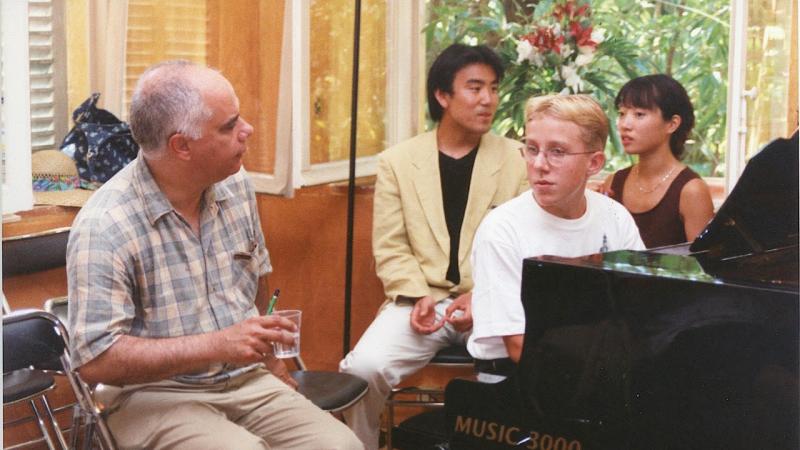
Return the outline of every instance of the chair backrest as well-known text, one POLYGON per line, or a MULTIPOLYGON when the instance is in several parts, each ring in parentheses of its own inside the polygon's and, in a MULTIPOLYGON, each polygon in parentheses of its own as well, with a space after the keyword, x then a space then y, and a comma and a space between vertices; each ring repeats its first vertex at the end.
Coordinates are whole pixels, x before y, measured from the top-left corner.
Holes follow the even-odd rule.
POLYGON ((66 265, 66 249, 70 230, 69 226, 38 233, 4 238, 2 242, 2 273, 4 277, 16 274, 34 272, 66 265))
POLYGON ((3 316, 3 371, 7 372, 32 366, 59 358, 63 355, 66 345, 64 337, 59 330, 58 319, 53 315, 43 311, 35 310, 19 310, 3 316))
POLYGON ((64 324, 68 324, 68 296, 61 296, 52 298, 46 300, 44 304, 44 310, 54 315, 64 324))
MULTIPOLYGON (((102 450, 116 450, 115 441, 103 417, 101 410, 94 401, 90 387, 81 379, 77 371, 72 368, 69 355, 67 331, 59 318, 49 312, 38 310, 19 310, 3 316, 3 371, 9 371, 49 361, 58 357, 63 372, 76 397, 81 413, 89 416, 90 424, 86 442, 97 442, 102 450)), ((55 299, 55 303, 60 305, 65 304, 63 299, 55 299)))

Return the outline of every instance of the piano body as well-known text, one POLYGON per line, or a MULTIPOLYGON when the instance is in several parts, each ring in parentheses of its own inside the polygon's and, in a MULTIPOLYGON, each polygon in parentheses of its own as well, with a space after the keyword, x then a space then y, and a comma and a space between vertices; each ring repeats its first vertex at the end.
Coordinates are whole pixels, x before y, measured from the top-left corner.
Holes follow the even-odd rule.
POLYGON ((460 378, 452 381, 446 390, 446 413, 451 449, 497 449, 520 448, 554 450, 607 449, 800 449, 798 402, 798 322, 798 133, 790 139, 775 140, 751 160, 738 183, 712 221, 693 243, 645 251, 620 251, 577 258, 541 257, 524 260, 521 298, 526 312, 526 332, 522 356, 516 374, 494 385, 460 378))

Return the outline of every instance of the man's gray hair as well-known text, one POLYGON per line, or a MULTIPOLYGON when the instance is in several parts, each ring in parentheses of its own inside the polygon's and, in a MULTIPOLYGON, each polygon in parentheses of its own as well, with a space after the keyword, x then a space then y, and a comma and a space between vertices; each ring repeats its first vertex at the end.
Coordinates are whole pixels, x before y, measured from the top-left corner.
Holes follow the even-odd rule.
POLYGON ((189 61, 181 60, 174 60, 160 63, 148 68, 139 79, 133 94, 130 107, 129 122, 134 138, 145 152, 156 152, 165 148, 168 138, 176 132, 183 134, 192 139, 201 138, 202 127, 211 116, 212 112, 204 102, 202 94, 189 75, 192 71, 202 68, 189 61))

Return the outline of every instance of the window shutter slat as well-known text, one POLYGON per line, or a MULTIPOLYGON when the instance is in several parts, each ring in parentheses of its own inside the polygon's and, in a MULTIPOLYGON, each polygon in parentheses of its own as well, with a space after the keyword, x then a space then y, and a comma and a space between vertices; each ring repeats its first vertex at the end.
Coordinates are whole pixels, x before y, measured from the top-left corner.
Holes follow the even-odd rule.
MULTIPOLYGON (((33 151, 55 148, 62 138, 66 131, 66 117, 62 110, 67 108, 56 99, 60 98, 62 103, 66 101, 64 92, 59 97, 57 77, 67 77, 63 70, 57 70, 58 65, 55 35, 58 31, 55 27, 54 18, 55 2, 60 0, 29 0, 28 4, 29 20, 29 46, 31 101, 31 146, 33 151)), ((62 81, 61 86, 66 85, 62 81)))

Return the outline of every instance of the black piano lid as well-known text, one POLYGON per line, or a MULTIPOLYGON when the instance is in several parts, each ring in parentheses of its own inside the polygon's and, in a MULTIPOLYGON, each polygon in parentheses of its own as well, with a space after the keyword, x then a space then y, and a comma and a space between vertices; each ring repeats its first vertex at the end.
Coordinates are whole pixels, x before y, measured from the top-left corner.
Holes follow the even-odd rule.
POLYGON ((716 260, 738 255, 763 253, 773 249, 798 245, 798 135, 797 130, 790 139, 777 139, 768 144, 757 154, 751 158, 736 185, 707 227, 698 236, 690 247, 690 252, 707 252, 703 259, 716 260))
POLYGON ((702 254, 690 255, 623 250, 572 258, 545 255, 533 258, 526 258, 525 266, 558 264, 630 275, 665 279, 682 280, 699 283, 721 284, 793 292, 797 293, 799 288, 797 269, 798 247, 776 249, 760 255, 747 255, 743 257, 734 257, 709 264, 702 254))

